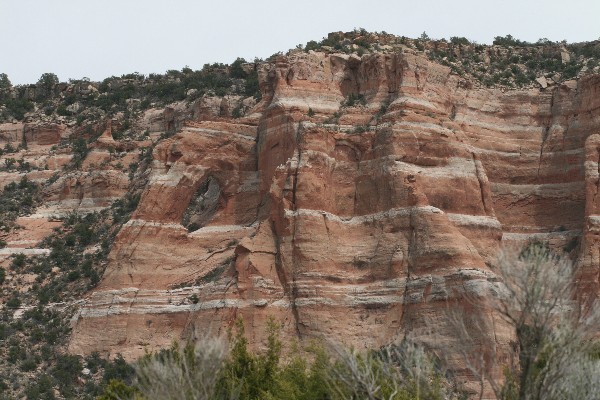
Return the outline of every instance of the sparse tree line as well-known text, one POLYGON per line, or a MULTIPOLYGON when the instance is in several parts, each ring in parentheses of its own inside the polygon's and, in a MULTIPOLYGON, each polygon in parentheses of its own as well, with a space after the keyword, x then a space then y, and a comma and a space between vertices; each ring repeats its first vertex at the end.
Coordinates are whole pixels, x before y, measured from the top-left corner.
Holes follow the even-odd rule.
MULTIPOLYGON (((146 109, 153 104, 164 105, 177 101, 194 100, 204 95, 236 95, 260 99, 262 95, 259 87, 257 66, 261 59, 248 62, 242 58, 238 58, 229 65, 220 63, 206 64, 199 71, 185 67, 180 70, 170 70, 163 74, 152 73, 147 76, 137 73, 125 74, 119 77, 109 77, 100 82, 92 82, 87 78, 68 81, 72 88, 66 91, 68 84, 60 84, 58 77, 53 73, 44 73, 34 85, 12 85, 6 73, 0 73, 0 107, 0 120, 12 118, 22 121, 26 113, 39 109, 49 116, 75 117, 82 121, 82 111, 89 110, 112 114, 129 109, 134 102, 140 109, 146 109)), ((596 41, 579 43, 553 42, 543 37, 534 43, 520 40, 510 35, 494 37, 493 45, 508 50, 494 56, 490 66, 482 63, 485 51, 489 46, 479 44, 464 37, 454 36, 449 39, 431 39, 425 31, 417 40, 384 32, 372 33, 360 28, 350 32, 333 32, 319 42, 312 40, 303 45, 298 45, 296 50, 355 53, 361 56, 368 52, 380 50, 381 44, 407 45, 426 52, 431 59, 451 67, 454 72, 462 76, 468 75, 488 86, 520 87, 531 84, 537 76, 548 74, 560 74, 562 80, 574 78, 583 70, 592 71, 600 60, 600 43, 596 41), (568 62, 562 62, 560 52, 565 47, 574 58, 568 62)), ((281 53, 276 53, 267 60, 271 61, 281 53)))
POLYGON ((143 110, 155 105, 161 106, 178 101, 187 100, 192 101, 204 95, 220 96, 235 95, 260 99, 261 95, 256 68, 257 59, 252 64, 240 57, 230 65, 220 63, 206 64, 200 71, 185 67, 180 71, 171 69, 164 74, 150 74, 146 76, 138 73, 126 74, 119 77, 106 78, 101 82, 92 82, 87 78, 80 80, 70 80, 69 84, 61 84, 55 73, 44 73, 34 85, 21 85, 13 86, 8 76, 4 73, 0 73, 0 121, 10 119, 23 120, 26 113, 36 110, 41 110, 48 116, 54 115, 77 118, 79 122, 95 113, 106 113, 111 115, 117 112, 131 111, 134 104, 137 109, 143 110))

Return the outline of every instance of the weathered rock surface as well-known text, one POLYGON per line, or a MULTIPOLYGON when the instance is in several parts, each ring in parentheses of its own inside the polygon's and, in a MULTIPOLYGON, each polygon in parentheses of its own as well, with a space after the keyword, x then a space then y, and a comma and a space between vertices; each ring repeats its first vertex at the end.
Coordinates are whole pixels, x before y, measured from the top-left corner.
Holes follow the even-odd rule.
MULTIPOLYGON (((428 343, 434 351, 449 350, 459 339, 448 316, 449 307, 489 322, 490 331, 479 339, 502 357, 511 338, 509 330, 485 307, 466 299, 484 295, 497 280, 489 268, 502 244, 544 240, 556 248, 567 248, 581 266, 580 291, 591 301, 599 295, 600 255, 600 202, 597 198, 600 155, 600 77, 593 75, 561 84, 526 90, 475 89, 449 69, 410 51, 393 54, 327 54, 312 52, 292 54, 260 67, 259 75, 263 98, 241 118, 231 118, 232 99, 202 99, 190 107, 148 111, 142 122, 150 134, 177 131, 154 148, 152 166, 138 207, 113 244, 106 273, 77 315, 69 350, 75 353, 122 353, 130 359, 179 339, 224 332, 240 314, 252 344, 264 340, 265 320, 271 315, 284 322, 284 334, 302 339, 322 338, 360 347, 376 347, 411 334, 428 343), (339 106, 353 96, 366 100, 350 106, 339 106)), ((65 204, 90 210, 105 207, 127 191, 127 174, 114 167, 109 133, 87 159, 85 172, 65 175, 48 188, 56 212, 65 204)), ((18 142, 28 131, 18 124, 0 125, 0 138, 18 142)), ((49 128, 28 135, 47 147, 61 130, 49 128)), ((450 355, 450 364, 460 371, 460 355, 450 355)))

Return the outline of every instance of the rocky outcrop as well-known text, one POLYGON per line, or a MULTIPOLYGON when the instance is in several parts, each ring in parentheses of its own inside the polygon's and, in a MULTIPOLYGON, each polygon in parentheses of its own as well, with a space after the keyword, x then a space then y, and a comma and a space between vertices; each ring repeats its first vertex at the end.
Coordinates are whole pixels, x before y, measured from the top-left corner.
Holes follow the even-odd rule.
MULTIPOLYGON (((250 341, 255 345, 265 339, 265 320, 271 315, 284 322, 284 334, 301 339, 322 338, 361 347, 376 347, 412 335, 427 343, 435 351, 447 350, 450 365, 461 372, 461 356, 450 351, 459 339, 448 314, 449 308, 483 321, 491 328, 479 338, 484 350, 502 357, 511 339, 509 330, 494 316, 483 298, 497 281, 489 267, 503 244, 542 240, 567 251, 581 266, 581 293, 592 302, 599 293, 600 253, 597 207, 600 113, 600 77, 592 75, 544 88, 509 90, 475 88, 467 79, 407 48, 398 52, 357 55, 296 52, 260 66, 258 72, 263 99, 257 103, 236 98, 203 98, 193 104, 147 111, 142 122, 149 135, 167 133, 152 151, 152 162, 136 212, 119 233, 110 252, 108 267, 100 285, 91 292, 75 319, 70 351, 77 353, 122 353, 130 359, 177 340, 224 332, 239 315, 243 316, 250 341), (247 107, 244 116, 233 118, 233 107, 247 107)), ((86 160, 83 175, 72 171, 47 188, 55 204, 74 201, 81 207, 105 207, 127 191, 127 176, 115 163, 109 131, 86 160)), ((11 130, 0 125, 0 135, 13 138, 11 130)), ((47 145, 52 135, 33 135, 47 145)), ((121 152, 135 154, 135 145, 121 152)))

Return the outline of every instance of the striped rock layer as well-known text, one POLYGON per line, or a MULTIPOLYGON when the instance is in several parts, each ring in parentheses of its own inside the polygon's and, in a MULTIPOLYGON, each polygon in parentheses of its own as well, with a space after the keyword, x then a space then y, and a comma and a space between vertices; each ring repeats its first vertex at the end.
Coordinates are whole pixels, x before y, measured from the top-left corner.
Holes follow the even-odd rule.
MULTIPOLYGON (((592 300, 599 294, 600 238, 600 77, 593 75, 550 88, 521 90, 473 89, 469 82, 421 56, 407 51, 395 54, 346 55, 309 52, 280 57, 260 70, 262 101, 240 119, 202 118, 187 121, 178 133, 156 146, 151 175, 136 212, 117 236, 103 281, 89 296, 77 319, 69 350, 76 353, 119 352, 130 358, 177 341, 226 332, 236 318, 242 315, 250 341, 258 344, 265 338, 265 322, 271 315, 284 324, 284 336, 303 339, 320 338, 359 347, 374 347, 400 340, 408 334, 422 338, 436 351, 451 349, 460 338, 449 315, 455 312, 486 322, 481 338, 501 359, 511 338, 509 329, 485 306, 485 296, 498 280, 489 268, 503 244, 525 243, 535 239, 549 242, 554 248, 567 248, 580 266, 582 292, 592 300), (340 106, 347 98, 361 94, 366 104, 340 106)), ((461 366, 458 355, 449 361, 461 366)))

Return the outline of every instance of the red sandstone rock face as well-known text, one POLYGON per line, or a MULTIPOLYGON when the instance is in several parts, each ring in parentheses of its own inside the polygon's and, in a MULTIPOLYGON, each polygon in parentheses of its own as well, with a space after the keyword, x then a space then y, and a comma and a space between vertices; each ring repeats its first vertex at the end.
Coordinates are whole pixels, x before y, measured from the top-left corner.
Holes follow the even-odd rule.
POLYGON ((51 125, 33 125, 35 126, 26 125, 23 130, 24 138, 27 143, 33 142, 39 145, 52 145, 57 144, 60 140, 62 134, 65 130, 67 128, 63 125, 49 124, 51 125))
MULTIPOLYGON (((559 248, 579 240, 571 252, 581 266, 581 284, 590 300, 598 296, 600 267, 598 199, 600 148, 600 77, 592 76, 548 90, 476 90, 445 67, 414 54, 332 55, 310 52, 281 57, 260 69, 263 100, 243 119, 219 117, 215 110, 228 105, 200 101, 188 121, 175 136, 161 142, 154 150, 152 172, 136 212, 117 237, 103 281, 92 293, 79 314, 69 350, 77 353, 120 352, 131 359, 148 350, 168 345, 172 340, 222 332, 241 314, 253 344, 264 339, 264 321, 271 315, 285 322, 285 334, 305 339, 320 337, 361 347, 375 347, 412 334, 428 342, 434 350, 448 349, 458 340, 448 317, 448 306, 490 322, 488 334, 502 357, 511 333, 484 306, 474 308, 464 297, 483 295, 496 278, 488 269, 502 244, 541 239, 559 248), (351 93, 365 95, 366 105, 339 107, 351 93), (184 225, 192 203, 198 225, 189 231, 184 225)), ((154 114, 148 126, 175 124, 176 116, 154 114)), ((119 178, 107 177, 107 190, 118 196, 119 178)), ((460 357, 454 354, 449 361, 459 369, 460 357)))

